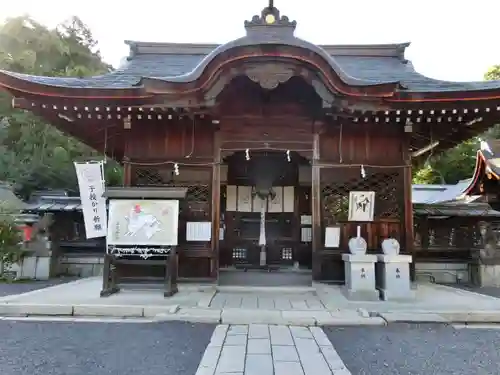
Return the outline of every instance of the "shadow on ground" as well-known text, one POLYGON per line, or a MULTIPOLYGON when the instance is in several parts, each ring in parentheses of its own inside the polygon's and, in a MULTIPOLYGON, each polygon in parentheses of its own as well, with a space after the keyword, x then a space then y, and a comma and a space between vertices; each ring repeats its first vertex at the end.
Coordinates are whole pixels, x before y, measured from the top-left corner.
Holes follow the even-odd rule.
POLYGON ((0 336, 2 340, 0 351, 0 375, 39 375, 160 375, 194 375, 215 325, 180 323, 176 322, 143 324, 125 323, 81 323, 0 321, 0 336))
POLYGON ((362 375, 445 375, 498 374, 498 363, 500 363, 500 330, 470 329, 457 330, 448 325, 426 324, 392 324, 387 326, 373 327, 324 327, 325 332, 348 368, 353 374, 362 375))
POLYGON ((12 295, 16 295, 57 285, 77 280, 77 278, 71 278, 58 278, 49 280, 39 281, 35 281, 25 280, 8 283, 9 282, 0 282, 0 297, 3 297, 12 295))
POLYGON ((441 284, 443 285, 471 292, 473 292, 487 296, 498 298, 500 298, 500 288, 498 287, 479 287, 467 284, 441 284))

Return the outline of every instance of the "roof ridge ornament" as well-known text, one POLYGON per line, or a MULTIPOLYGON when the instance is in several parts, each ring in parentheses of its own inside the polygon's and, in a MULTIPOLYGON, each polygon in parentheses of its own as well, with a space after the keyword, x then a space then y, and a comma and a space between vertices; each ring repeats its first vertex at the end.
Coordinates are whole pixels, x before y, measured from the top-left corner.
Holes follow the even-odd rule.
POLYGON ((280 16, 280 12, 274 5, 274 0, 269 0, 269 5, 262 10, 261 15, 254 15, 251 21, 245 21, 245 27, 247 31, 247 35, 253 35, 257 33, 264 33, 272 35, 275 34, 279 36, 293 36, 297 23, 296 21, 292 21, 286 16, 280 16))

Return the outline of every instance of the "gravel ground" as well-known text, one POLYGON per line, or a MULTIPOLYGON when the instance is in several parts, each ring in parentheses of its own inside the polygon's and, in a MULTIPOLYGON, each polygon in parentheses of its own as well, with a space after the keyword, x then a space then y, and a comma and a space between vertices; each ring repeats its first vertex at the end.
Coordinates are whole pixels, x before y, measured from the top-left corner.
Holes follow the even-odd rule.
POLYGON ((209 342, 214 326, 203 324, 189 324, 173 322, 165 323, 79 323, 0 321, 0 374, 5 375, 155 375, 163 374, 174 375, 194 375, 203 353, 209 342))
POLYGON ((45 281, 27 281, 10 283, 0 282, 0 297, 4 297, 6 296, 20 294, 61 284, 76 280, 76 278, 62 278, 58 279, 54 279, 45 281))
POLYGON ((325 331, 339 354, 351 372, 356 375, 470 375, 479 374, 483 375, 500 374, 500 330, 472 329, 465 329, 455 330, 452 326, 440 325, 420 325, 394 324, 384 327, 363 327, 341 328, 325 327, 325 331))

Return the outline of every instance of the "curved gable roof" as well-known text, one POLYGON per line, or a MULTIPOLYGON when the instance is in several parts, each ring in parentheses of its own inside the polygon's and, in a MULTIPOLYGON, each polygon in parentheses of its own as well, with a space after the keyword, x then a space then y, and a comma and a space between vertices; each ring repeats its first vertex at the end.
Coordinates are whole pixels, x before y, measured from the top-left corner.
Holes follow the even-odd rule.
MULTIPOLYGON (((65 88, 71 87, 78 88, 126 89, 136 87, 144 77, 180 77, 185 76, 194 70, 207 58, 208 54, 200 54, 199 50, 205 51, 214 45, 186 44, 163 44, 166 48, 151 48, 152 43, 132 42, 137 46, 146 46, 155 52, 143 52, 142 49, 130 56, 124 64, 114 71, 103 75, 84 78, 36 76, 0 70, 0 74, 39 84, 65 88), (178 53, 170 53, 169 49, 183 51, 178 53)), ((342 71, 347 76, 366 83, 377 84, 392 82, 399 82, 408 92, 437 92, 470 91, 500 88, 500 81, 458 82, 446 81, 430 78, 416 71, 411 62, 398 56, 383 55, 385 49, 378 46, 360 45, 349 54, 345 54, 343 49, 352 46, 334 45, 319 47, 330 53, 342 71)))
POLYGON ((276 8, 265 8, 260 15, 245 23, 247 32, 246 36, 221 45, 213 44, 182 44, 127 41, 131 52, 125 63, 113 72, 98 76, 83 78, 34 76, 0 70, 0 85, 10 89, 9 84, 12 79, 57 88, 96 89, 136 89, 140 87, 142 78, 148 78, 170 82, 190 82, 197 79, 211 61, 221 54, 232 49, 253 46, 279 45, 299 48, 319 56, 326 62, 345 84, 355 86, 371 86, 389 84, 394 84, 398 91, 406 93, 429 93, 470 92, 500 89, 500 81, 462 82, 443 81, 427 77, 417 72, 410 61, 404 59, 404 52, 409 43, 369 45, 315 45, 294 36, 295 22, 290 21, 284 16, 280 17, 279 12, 276 8), (276 20, 275 24, 266 24, 265 18, 268 13, 274 14, 276 20))

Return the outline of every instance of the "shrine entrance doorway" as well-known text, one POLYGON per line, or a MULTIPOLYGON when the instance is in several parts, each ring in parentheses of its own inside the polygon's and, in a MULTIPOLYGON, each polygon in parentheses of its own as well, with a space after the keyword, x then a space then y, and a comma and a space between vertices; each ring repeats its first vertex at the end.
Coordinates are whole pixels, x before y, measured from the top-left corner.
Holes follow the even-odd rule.
POLYGON ((310 285, 312 280, 311 267, 311 252, 310 239, 301 232, 301 218, 310 212, 309 198, 310 194, 310 185, 301 186, 300 174, 311 172, 309 160, 292 151, 275 151, 259 149, 238 151, 222 159, 227 168, 227 178, 221 189, 221 227, 224 234, 220 242, 220 265, 219 284, 273 286, 310 285))

